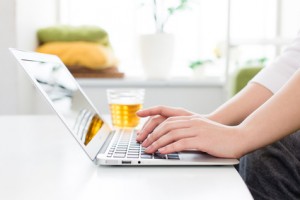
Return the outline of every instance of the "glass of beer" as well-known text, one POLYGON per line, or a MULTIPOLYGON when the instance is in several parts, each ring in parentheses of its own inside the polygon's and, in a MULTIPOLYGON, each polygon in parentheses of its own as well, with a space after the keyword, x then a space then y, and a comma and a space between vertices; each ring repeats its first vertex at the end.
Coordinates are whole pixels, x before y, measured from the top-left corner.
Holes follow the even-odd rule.
POLYGON ((116 128, 132 128, 136 127, 139 123, 139 118, 136 114, 137 111, 141 109, 143 104, 145 91, 144 89, 107 89, 107 94, 110 111, 112 121, 112 125, 116 128))

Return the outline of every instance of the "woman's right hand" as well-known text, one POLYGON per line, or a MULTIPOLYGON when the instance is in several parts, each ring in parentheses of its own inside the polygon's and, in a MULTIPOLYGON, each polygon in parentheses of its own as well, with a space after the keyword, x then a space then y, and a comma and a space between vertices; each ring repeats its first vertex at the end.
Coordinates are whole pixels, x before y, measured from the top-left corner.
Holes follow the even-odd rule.
POLYGON ((139 117, 149 117, 149 118, 143 126, 141 130, 138 131, 137 141, 139 142, 143 142, 148 136, 156 127, 167 119, 171 117, 180 116, 187 116, 196 115, 196 113, 191 112, 182 108, 178 108, 163 106, 158 106, 150 108, 141 110, 136 113, 139 117))

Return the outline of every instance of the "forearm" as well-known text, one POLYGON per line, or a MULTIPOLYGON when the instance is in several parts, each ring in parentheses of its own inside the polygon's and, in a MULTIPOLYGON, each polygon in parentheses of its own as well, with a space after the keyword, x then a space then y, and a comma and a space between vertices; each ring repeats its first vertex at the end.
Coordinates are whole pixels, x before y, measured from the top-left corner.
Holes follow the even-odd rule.
POLYGON ((221 123, 225 125, 238 125, 248 116, 260 106, 270 98, 274 94, 269 90, 260 84, 254 83, 249 83, 244 89, 231 99, 206 117, 212 120, 221 123))
POLYGON ((297 71, 290 81, 288 81, 286 85, 263 105, 254 112, 237 127, 242 130, 241 141, 240 145, 242 150, 241 154, 245 155, 244 154, 267 145, 272 143, 294 132, 300 128, 300 92, 299 88, 300 82, 300 71, 297 71))

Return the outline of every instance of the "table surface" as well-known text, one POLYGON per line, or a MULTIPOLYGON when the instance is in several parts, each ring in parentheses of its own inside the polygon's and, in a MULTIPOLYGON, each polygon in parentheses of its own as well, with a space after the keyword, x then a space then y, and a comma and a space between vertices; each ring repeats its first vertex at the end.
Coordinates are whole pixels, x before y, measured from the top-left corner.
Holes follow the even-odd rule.
POLYGON ((253 199, 245 184, 233 166, 156 166, 140 166, 136 167, 128 166, 95 166, 89 159, 72 137, 59 119, 55 116, 0 116, 0 123, 2 127, 0 145, 0 199, 20 199, 24 200, 47 199, 86 199, 143 199, 147 200, 160 199, 228 199, 232 200, 237 199, 253 199))

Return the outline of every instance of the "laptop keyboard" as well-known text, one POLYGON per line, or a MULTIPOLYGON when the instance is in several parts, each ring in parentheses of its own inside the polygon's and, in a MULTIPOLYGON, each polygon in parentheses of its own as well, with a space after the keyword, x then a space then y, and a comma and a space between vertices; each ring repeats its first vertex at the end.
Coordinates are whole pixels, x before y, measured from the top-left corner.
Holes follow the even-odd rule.
POLYGON ((136 130, 128 130, 124 129, 124 130, 117 131, 119 132, 115 141, 109 150, 108 154, 107 155, 108 158, 120 158, 141 159, 164 159, 175 160, 179 160, 179 156, 178 153, 166 154, 161 154, 158 152, 151 154, 149 154, 145 152, 145 148, 140 145, 140 143, 136 142, 136 130))

